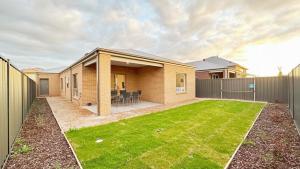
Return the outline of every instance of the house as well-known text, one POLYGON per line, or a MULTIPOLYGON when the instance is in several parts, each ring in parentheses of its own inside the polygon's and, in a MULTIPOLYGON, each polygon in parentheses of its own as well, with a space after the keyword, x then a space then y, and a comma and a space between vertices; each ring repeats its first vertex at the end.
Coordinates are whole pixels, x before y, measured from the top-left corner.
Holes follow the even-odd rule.
POLYGON ((201 61, 197 61, 186 63, 196 67, 196 78, 199 79, 210 79, 229 78, 241 78, 246 76, 246 74, 247 68, 244 67, 238 64, 233 62, 217 56, 213 56, 202 60, 201 61))
POLYGON ((68 67, 61 71, 56 73, 38 72, 37 84, 38 84, 37 90, 38 96, 60 96, 64 97, 80 106, 91 105, 96 105, 98 115, 107 115, 111 114, 111 91, 115 90, 119 91, 124 89, 127 91, 135 91, 140 90, 142 93, 141 100, 161 104, 165 104, 181 102, 194 99, 195 97, 195 70, 193 66, 179 62, 167 59, 132 49, 126 50, 109 49, 101 48, 96 48, 68 67))
POLYGON ((23 69, 22 71, 36 83, 36 92, 37 96, 41 97, 46 96, 59 96, 60 94, 60 90, 59 85, 56 84, 59 82, 59 74, 58 72, 62 69, 49 70, 51 69, 46 70, 39 68, 30 68, 28 69, 23 69))

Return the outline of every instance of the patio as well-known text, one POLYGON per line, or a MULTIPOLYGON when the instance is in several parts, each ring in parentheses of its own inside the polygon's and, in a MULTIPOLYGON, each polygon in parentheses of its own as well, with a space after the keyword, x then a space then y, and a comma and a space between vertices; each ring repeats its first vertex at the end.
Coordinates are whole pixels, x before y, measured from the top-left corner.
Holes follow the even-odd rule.
POLYGON ((96 106, 89 106, 89 110, 83 107, 78 106, 77 104, 69 100, 62 97, 47 97, 48 103, 61 129, 65 132, 71 129, 92 126, 105 124, 118 121, 124 119, 151 113, 160 111, 175 107, 176 107, 200 101, 200 99, 195 99, 179 103, 167 104, 162 104, 147 102, 142 102, 139 104, 133 104, 130 106, 122 105, 124 106, 112 106, 112 110, 116 112, 106 116, 99 116, 95 113, 96 106))
MULTIPOLYGON (((112 105, 111 108, 111 113, 114 114, 125 112, 132 111, 140 109, 143 109, 152 107, 161 105, 163 104, 156 103, 145 101, 141 101, 138 103, 120 104, 116 105, 112 105)), ((97 105, 92 105, 90 106, 81 106, 81 107, 90 111, 96 114, 97 114, 97 105)))
MULTIPOLYGON (((110 71, 110 79, 106 79, 110 82, 110 96, 107 89, 101 92, 97 87, 97 63, 95 59, 88 61, 83 64, 82 79, 82 92, 73 91, 78 96, 72 99, 77 101, 81 107, 90 111, 99 116, 100 112, 105 116, 122 112, 133 111, 137 109, 143 109, 155 106, 160 106, 163 102, 163 95, 162 80, 160 79, 162 71, 162 64, 153 64, 145 62, 137 62, 133 60, 120 60, 113 57, 111 60, 110 71), (102 104, 97 102, 97 93, 104 93, 103 95, 99 94, 99 98, 105 95, 105 99, 98 98, 99 101, 104 100, 106 101, 102 104), (107 104, 106 100, 111 100, 111 106, 107 104), (149 81, 156 82, 154 83, 146 83, 149 81), (157 76, 160 78, 152 78, 157 76), (105 111, 109 112, 104 113, 105 111)), ((99 78, 98 83, 101 85, 105 78, 99 78)))

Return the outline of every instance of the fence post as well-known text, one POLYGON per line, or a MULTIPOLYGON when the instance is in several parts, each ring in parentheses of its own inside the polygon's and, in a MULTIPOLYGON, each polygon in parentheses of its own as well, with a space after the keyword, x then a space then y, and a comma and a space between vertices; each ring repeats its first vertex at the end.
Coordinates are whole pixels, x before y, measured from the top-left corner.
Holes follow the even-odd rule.
POLYGON ((223 99, 223 80, 221 78, 221 99, 223 99))
POLYGON ((7 137, 8 141, 7 139, 8 143, 8 152, 10 152, 9 137, 10 139, 9 125, 10 127, 9 122, 9 118, 10 120, 9 115, 10 114, 9 111, 10 113, 9 106, 9 86, 10 76, 9 78, 10 72, 9 73, 10 69, 10 63, 8 58, 7 60, 7 113, 8 113, 7 117, 8 123, 7 121, 8 129, 8 135, 7 133, 8 139, 7 137))
POLYGON ((72 68, 70 68, 70 76, 69 80, 70 78, 69 82, 70 92, 70 97, 72 98, 70 98, 72 102, 73 94, 73 90, 72 92, 73 86, 73 81, 72 68))
POLYGON ((24 117, 24 76, 22 72, 21 74, 21 91, 22 105, 21 103, 22 107, 22 123, 23 125, 24 117))
POLYGON ((294 120, 295 111, 294 113, 294 104, 295 106, 294 102, 295 103, 294 99, 296 98, 294 97, 295 93, 294 88, 295 90, 294 85, 294 70, 292 70, 292 95, 293 93, 292 97, 293 95, 292 109, 292 116, 294 120))
POLYGON ((253 95, 254 93, 254 101, 256 101, 256 81, 255 76, 253 82, 254 80, 254 82, 253 95))

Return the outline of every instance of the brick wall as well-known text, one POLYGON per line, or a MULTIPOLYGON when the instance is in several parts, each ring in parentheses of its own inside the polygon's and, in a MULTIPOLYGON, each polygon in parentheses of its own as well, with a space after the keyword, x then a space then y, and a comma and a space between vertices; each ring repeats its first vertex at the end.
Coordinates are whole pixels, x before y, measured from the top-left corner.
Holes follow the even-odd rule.
POLYGON ((97 104, 97 90, 96 83, 97 77, 96 68, 96 64, 93 64, 89 66, 83 66, 82 75, 82 94, 81 92, 82 105, 86 105, 88 103, 97 104))
POLYGON ((71 100, 71 85, 70 70, 67 70, 65 71, 60 74, 60 78, 63 78, 63 88, 62 90, 60 89, 61 96, 65 97, 67 99, 71 100))
POLYGON ((165 96, 164 99, 164 103, 173 103, 180 102, 188 100, 191 100, 195 98, 195 72, 194 68, 186 67, 178 65, 168 64, 164 64, 164 92, 165 96), (186 92, 184 93, 177 94, 176 91, 176 74, 178 73, 185 73, 186 75, 186 92))
POLYGON ((60 94, 60 92, 59 85, 56 84, 59 84, 59 74, 57 73, 38 73, 37 88, 37 95, 40 96, 40 79, 48 79, 49 81, 49 96, 59 96, 60 94))
POLYGON ((78 105, 82 105, 82 71, 83 67, 82 64, 79 64, 75 66, 71 69, 72 75, 72 79, 71 77, 72 85, 71 84, 72 91, 72 101, 78 104, 78 105), (77 74, 77 84, 78 96, 75 96, 74 92, 73 79, 73 75, 74 75, 77 74))
POLYGON ((142 100, 160 103, 164 103, 164 79, 163 81, 164 75, 164 68, 157 67, 153 67, 147 66, 148 67, 143 67, 138 69, 138 89, 142 91, 142 100))
POLYGON ((195 74, 197 79, 211 79, 211 77, 208 71, 201 72, 197 71, 195 74))
POLYGON ((125 82, 126 90, 129 91, 134 91, 138 90, 138 83, 137 68, 129 67, 120 66, 112 65, 111 68, 111 73, 114 74, 120 74, 125 75, 125 82))

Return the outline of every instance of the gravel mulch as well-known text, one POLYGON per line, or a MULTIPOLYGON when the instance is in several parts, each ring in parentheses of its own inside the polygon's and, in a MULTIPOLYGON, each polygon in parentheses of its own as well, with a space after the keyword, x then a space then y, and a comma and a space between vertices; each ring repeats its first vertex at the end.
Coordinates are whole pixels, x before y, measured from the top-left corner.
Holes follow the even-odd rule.
POLYGON ((268 104, 262 112, 258 119, 254 125, 248 136, 238 151, 230 165, 229 168, 245 168, 249 169, 254 168, 272 168, 277 169, 300 168, 300 137, 293 122, 289 113, 286 105, 282 104, 268 104))
POLYGON ((8 160, 4 168, 8 169, 13 168, 23 169, 42 168, 79 168, 75 158, 57 123, 46 100, 47 99, 36 99, 34 102, 25 122, 15 143, 12 154, 8 160))

